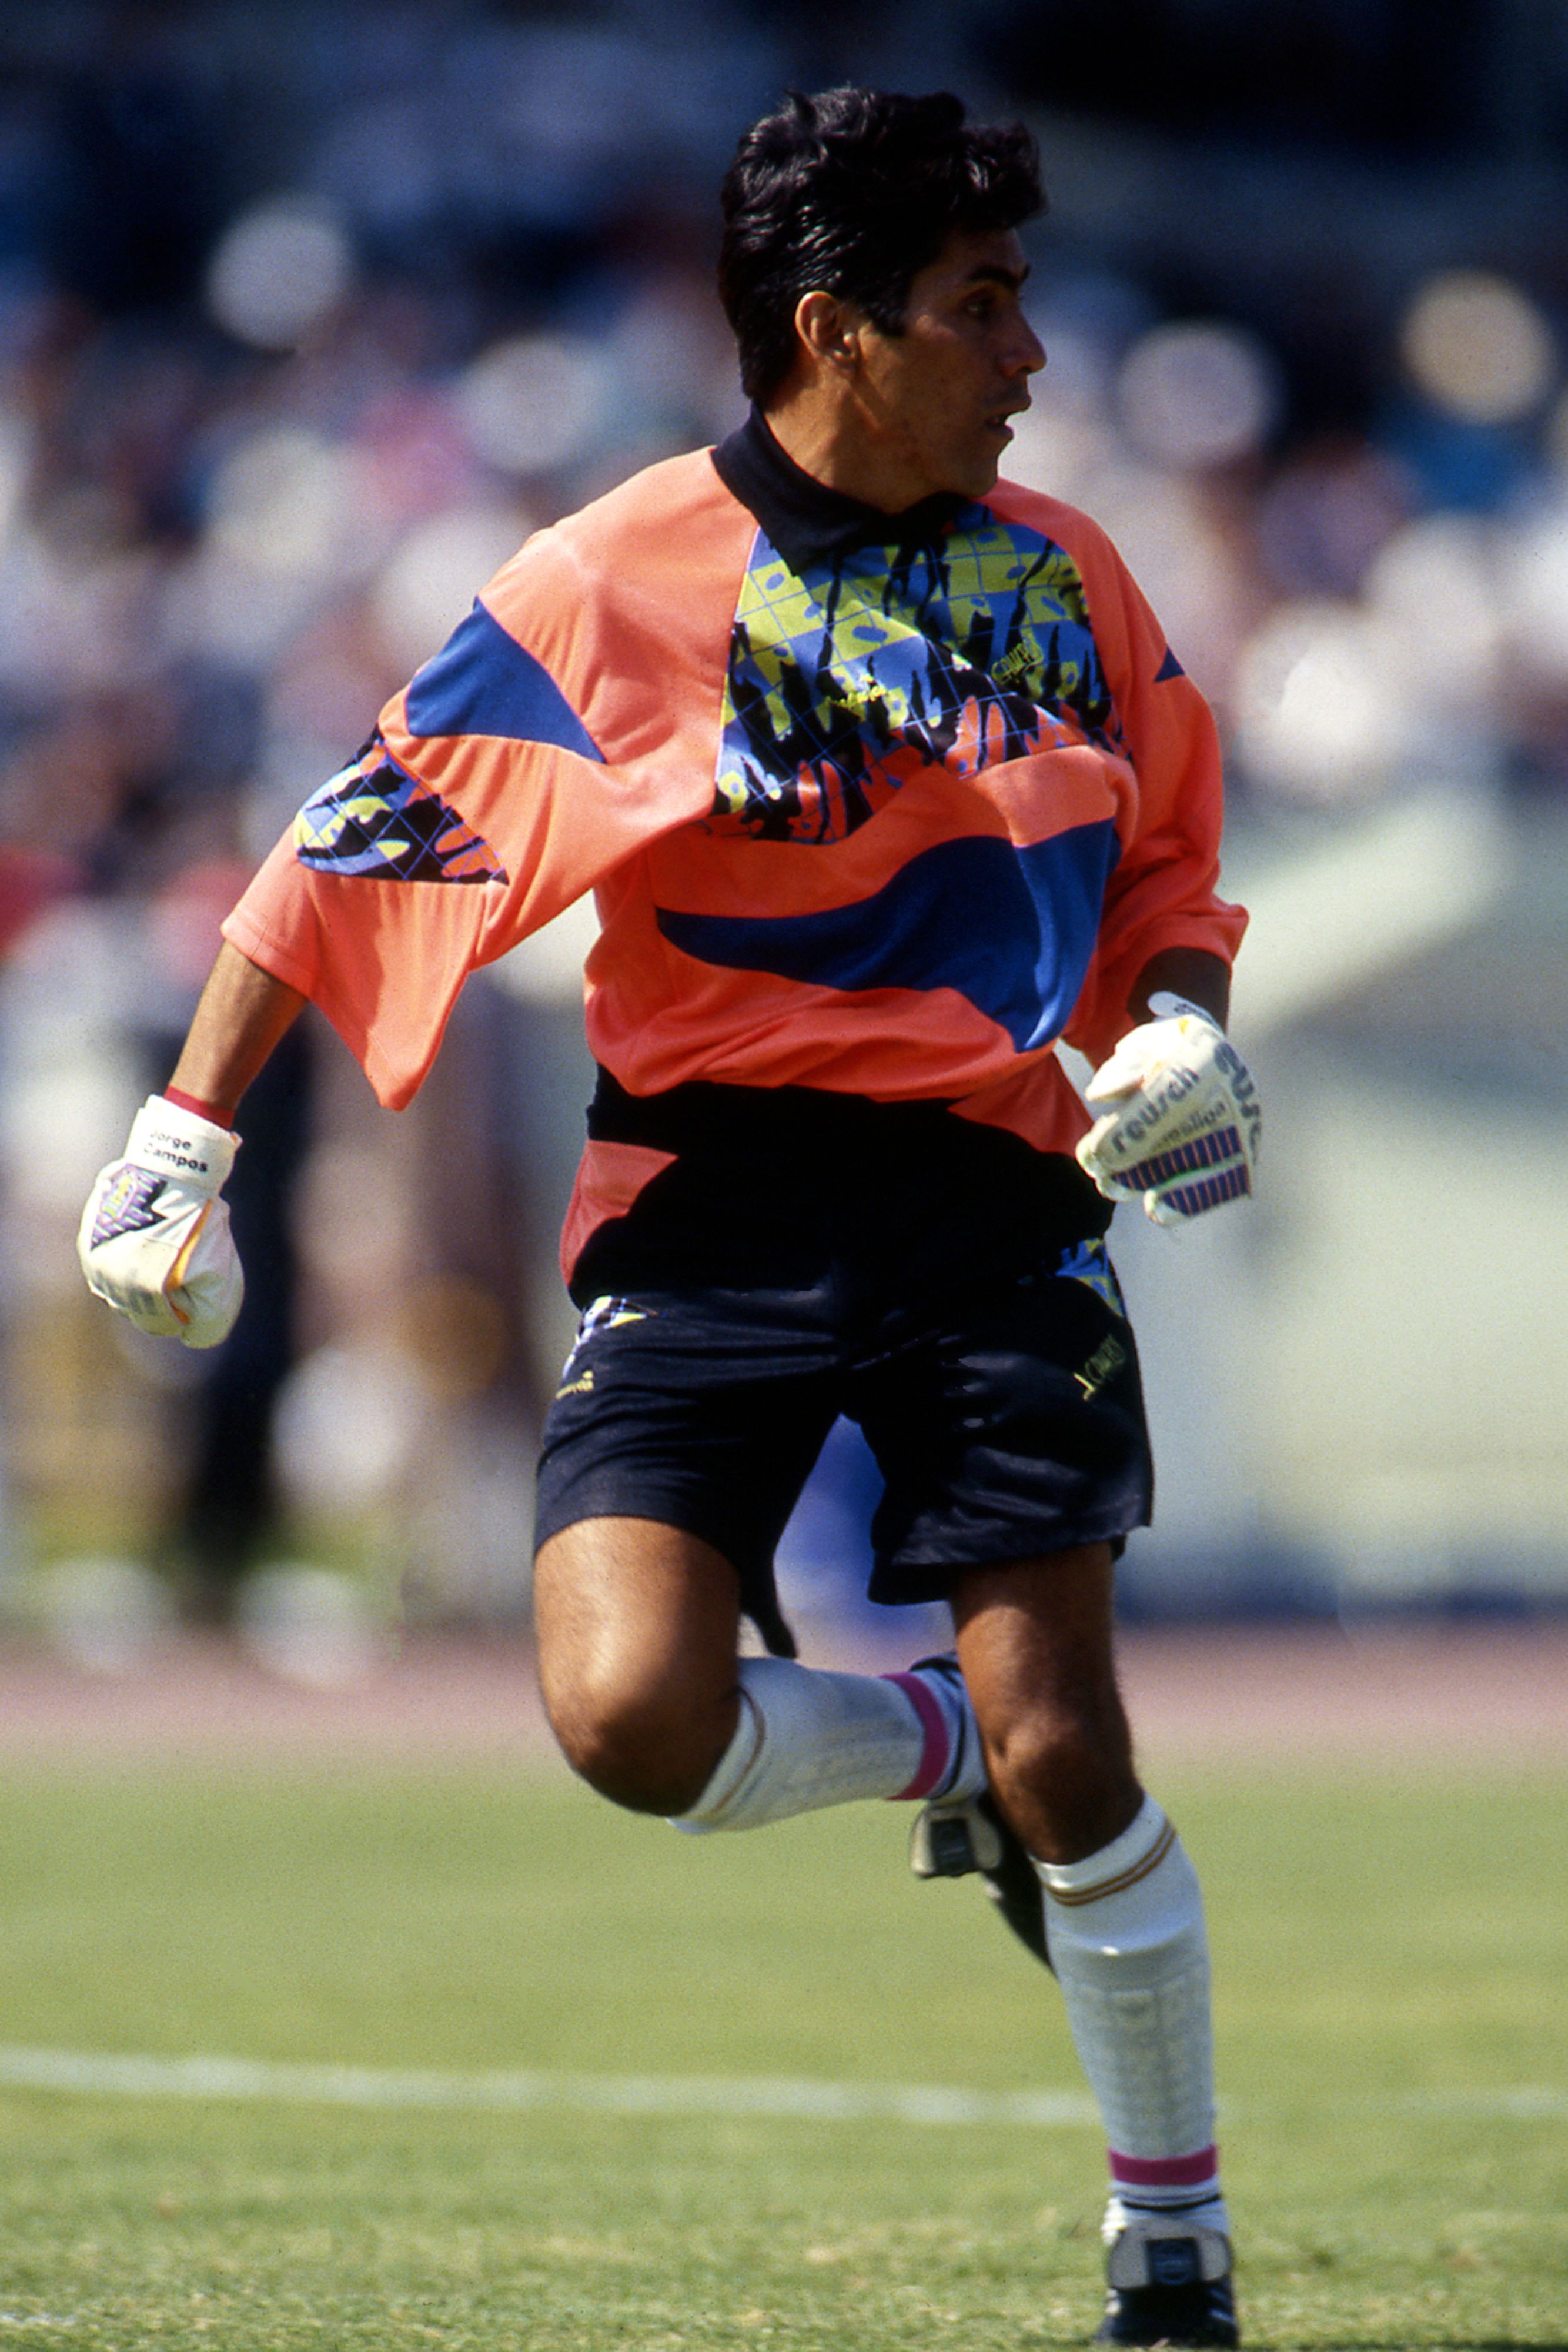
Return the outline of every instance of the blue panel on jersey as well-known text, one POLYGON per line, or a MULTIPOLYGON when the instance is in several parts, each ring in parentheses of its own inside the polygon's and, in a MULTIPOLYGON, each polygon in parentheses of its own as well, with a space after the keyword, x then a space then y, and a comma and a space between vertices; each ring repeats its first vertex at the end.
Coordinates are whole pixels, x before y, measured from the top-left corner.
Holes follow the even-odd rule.
POLYGON ((1154 682, 1157 683, 1186 675, 1182 666, 1171 648, 1167 646, 1162 664, 1155 677, 1154 682))
POLYGON ((844 991, 952 989, 1007 1030, 1019 1052, 1060 1035, 1080 992, 1096 940, 1106 881, 1119 852, 1113 824, 1106 818, 1022 848, 995 836, 968 836, 920 852, 879 892, 846 907, 800 916, 732 918, 658 909, 659 928, 677 949, 701 961, 844 991))
POLYGON ((514 639, 478 601, 439 653, 417 673, 408 690, 406 706, 408 731, 416 736, 482 735, 555 745, 600 762, 603 756, 555 682, 538 661, 514 639))

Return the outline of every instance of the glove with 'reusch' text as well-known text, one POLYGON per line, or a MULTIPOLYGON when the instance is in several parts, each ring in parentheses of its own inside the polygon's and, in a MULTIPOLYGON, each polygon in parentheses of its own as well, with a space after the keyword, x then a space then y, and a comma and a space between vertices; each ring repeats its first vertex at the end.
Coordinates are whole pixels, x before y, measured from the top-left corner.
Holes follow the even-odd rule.
POLYGON ((1114 1200, 1140 1199, 1149 1218, 1163 1225, 1178 1225, 1252 1192, 1262 1120, 1255 1086, 1243 1060, 1211 1013, 1164 992, 1149 1000, 1154 1017, 1124 1036, 1085 1088, 1087 1101, 1103 1113, 1077 1146, 1077 1159, 1103 1194, 1114 1200))

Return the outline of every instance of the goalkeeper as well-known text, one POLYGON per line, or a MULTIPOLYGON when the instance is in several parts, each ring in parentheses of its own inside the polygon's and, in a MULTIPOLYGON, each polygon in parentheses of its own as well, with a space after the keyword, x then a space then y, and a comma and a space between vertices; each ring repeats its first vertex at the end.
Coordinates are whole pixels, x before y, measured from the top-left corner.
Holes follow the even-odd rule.
POLYGON ((1011 1926, 1053 1969, 1111 2145, 1104 2341, 1233 2344, 1229 2240, 1214 2141, 1206 1935, 1196 1876, 1170 1822, 1138 1781, 1112 1656, 1113 1563, 1149 1511, 1151 1483, 1135 1349, 1103 1240, 1117 1199, 1179 1224, 1249 1191, 1260 1129, 1251 1079, 1224 1032, 1229 965, 1245 918, 1217 895, 1221 778, 1213 721, 1112 545, 1083 514, 998 478, 1042 351, 1024 315, 1020 226, 1043 203, 1029 134, 967 125, 958 100, 844 89, 789 102, 746 134, 725 185, 721 285, 752 414, 721 446, 659 464, 527 543, 279 844, 238 906, 177 1069, 87 1205, 80 1250, 93 1288, 142 1326, 203 1347, 224 1336, 241 1290, 221 1198, 235 1105, 304 1002, 320 1004, 392 1106, 419 1087, 463 981, 591 887, 602 927, 586 972, 587 1033, 601 1071, 561 1257, 582 1320, 542 1438, 535 1582, 539 1670, 549 1718, 572 1765, 613 1801, 710 1833, 863 1797, 911 1800, 917 1872, 980 1874, 1011 1926), (838 1413, 862 1424, 886 1479, 874 1524, 874 1599, 951 1603, 956 1653, 879 1678, 800 1664, 774 1595, 773 1547, 838 1413), (1087 1118, 1052 1050, 1063 1037, 1096 1066, 1087 1118), (745 1613, 773 1654, 738 1655, 745 1613))

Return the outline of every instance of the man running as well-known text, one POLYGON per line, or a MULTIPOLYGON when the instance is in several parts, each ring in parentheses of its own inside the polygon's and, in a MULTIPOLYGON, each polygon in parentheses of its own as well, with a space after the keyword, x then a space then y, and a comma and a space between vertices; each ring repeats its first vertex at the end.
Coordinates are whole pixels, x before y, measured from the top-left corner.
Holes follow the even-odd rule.
POLYGON ((657 465, 528 542, 278 845, 238 905, 176 1071, 88 1204, 81 1249, 92 1286, 144 1327, 209 1345, 227 1329, 240 1288, 219 1197, 239 1097, 307 999, 325 1009, 387 1104, 406 1103, 429 1068, 464 979, 592 888, 602 929, 587 967, 587 1032, 601 1072, 562 1254, 582 1322, 542 1438, 535 1582, 539 1670, 550 1721, 572 1766, 614 1802, 711 1833, 859 1798, 919 1800, 913 1858, 924 1874, 979 1869, 1019 1933, 1053 1969, 1110 2142, 1105 2342, 1234 2345, 1229 2242, 1214 2142, 1207 1945, 1197 1877, 1169 1821, 1139 1784, 1113 1662, 1113 1562, 1150 1507, 1150 1469, 1134 1346, 1103 1242, 1114 1198, 1136 1198, 1163 1223, 1203 1214, 1249 1190, 1259 1124, 1251 1080, 1223 1033, 1229 965, 1245 918, 1217 897, 1221 776, 1213 721, 1110 541, 1083 514, 997 477, 1043 351, 1024 313, 1021 226, 1043 203, 1029 134, 968 125, 957 100, 845 89, 789 101, 746 134, 726 183, 720 281, 752 415, 723 446, 657 465), (874 1522, 873 1598, 951 1604, 956 1653, 881 1678, 798 1664, 773 1589, 773 1548, 837 1415, 862 1425, 887 1483, 874 1522), (1096 1065, 1092 1127, 1052 1050, 1063 1037, 1096 1065), (739 1656, 743 1613, 773 1654, 739 1656))

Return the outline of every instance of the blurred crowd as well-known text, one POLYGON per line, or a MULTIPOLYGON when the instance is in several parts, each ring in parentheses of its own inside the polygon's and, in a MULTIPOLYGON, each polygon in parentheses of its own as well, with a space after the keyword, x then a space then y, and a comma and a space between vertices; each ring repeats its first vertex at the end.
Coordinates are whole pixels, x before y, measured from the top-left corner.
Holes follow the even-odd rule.
MULTIPOLYGON (((528 1426, 561 1318, 548 1276, 554 1185, 580 1108, 569 1045, 571 952, 526 959, 465 1016, 430 1096, 394 1129, 333 1046, 306 1030, 257 1125, 252 1322, 226 1370, 141 1345, 79 1295, 68 1243, 77 1205, 141 1094, 162 1083, 229 903, 273 840, 528 532, 655 458, 723 436, 741 416, 729 341, 711 289, 716 184, 737 131, 787 86, 851 74, 963 89, 980 111, 1031 113, 1053 181, 1052 116, 998 65, 1008 7, 870 9, 857 46, 853 11, 624 3, 590 9, 78 7, 0 12, 0 1157, 8 1264, 3 1320, 12 1579, 73 1558, 111 1618, 116 1562, 153 1559, 185 1608, 223 1614, 246 1571, 299 1554, 428 1592, 431 1612, 495 1613, 520 1590, 528 1426), (266 1223, 292 1186, 298 1214, 266 1223)), ((1359 380, 1336 386, 1328 332, 1311 382, 1267 295, 1193 300, 1169 255, 1075 232, 1071 179, 1030 236, 1033 312, 1051 356, 1008 470, 1087 508, 1112 530, 1220 718, 1242 818, 1291 824, 1438 776, 1491 794, 1551 798, 1568 787, 1568 278, 1514 267, 1504 247, 1436 257, 1358 321, 1359 380)))

